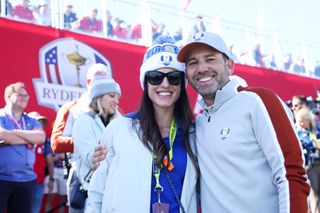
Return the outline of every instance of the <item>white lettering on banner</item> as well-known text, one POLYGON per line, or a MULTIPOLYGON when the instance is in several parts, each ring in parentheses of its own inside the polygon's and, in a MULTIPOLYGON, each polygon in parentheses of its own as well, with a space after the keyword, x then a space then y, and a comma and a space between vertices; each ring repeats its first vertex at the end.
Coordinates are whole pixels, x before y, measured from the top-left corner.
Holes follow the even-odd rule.
POLYGON ((43 88, 43 90, 42 95, 41 93, 43 99, 47 98, 48 99, 60 100, 65 102, 66 101, 72 101, 72 100, 80 98, 80 97, 82 93, 77 91, 72 91, 62 90, 50 88, 43 88))
POLYGON ((67 102, 80 98, 80 96, 87 90, 84 88, 75 87, 71 86, 54 84, 46 83, 42 82, 41 79, 34 79, 34 86, 36 91, 38 102, 39 104, 44 105, 50 107, 60 106, 67 102))

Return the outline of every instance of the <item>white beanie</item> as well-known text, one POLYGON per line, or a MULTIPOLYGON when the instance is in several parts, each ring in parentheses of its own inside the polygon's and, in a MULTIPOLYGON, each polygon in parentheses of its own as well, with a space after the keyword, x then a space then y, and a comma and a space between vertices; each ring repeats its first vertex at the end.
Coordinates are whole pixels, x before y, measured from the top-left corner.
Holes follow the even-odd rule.
POLYGON ((97 78, 112 78, 112 72, 110 67, 108 67, 104 64, 100 63, 96 63, 89 67, 87 74, 87 80, 93 80, 97 78))
POLYGON ((108 78, 110 79, 98 79, 94 80, 90 89, 89 90, 89 97, 92 102, 93 97, 94 98, 108 93, 119 93, 117 94, 121 95, 121 90, 119 85, 114 79, 108 78))
POLYGON ((156 70, 160 68, 172 68, 178 71, 186 73, 185 72, 185 65, 177 60, 177 55, 179 51, 179 47, 171 43, 165 43, 161 44, 156 44, 150 47, 146 52, 144 56, 143 64, 140 68, 140 83, 142 88, 144 88, 144 82, 145 76, 148 71, 151 71, 156 70))

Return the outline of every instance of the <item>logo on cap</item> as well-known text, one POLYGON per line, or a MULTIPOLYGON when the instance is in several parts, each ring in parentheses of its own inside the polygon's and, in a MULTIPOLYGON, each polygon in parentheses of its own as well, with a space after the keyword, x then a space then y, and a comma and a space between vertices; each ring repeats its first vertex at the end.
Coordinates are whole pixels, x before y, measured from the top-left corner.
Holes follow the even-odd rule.
POLYGON ((167 66, 173 61, 172 56, 166 55, 162 55, 160 59, 164 66, 167 66))
POLYGON ((204 37, 204 33, 196 33, 193 37, 194 42, 195 41, 198 41, 202 39, 204 37))

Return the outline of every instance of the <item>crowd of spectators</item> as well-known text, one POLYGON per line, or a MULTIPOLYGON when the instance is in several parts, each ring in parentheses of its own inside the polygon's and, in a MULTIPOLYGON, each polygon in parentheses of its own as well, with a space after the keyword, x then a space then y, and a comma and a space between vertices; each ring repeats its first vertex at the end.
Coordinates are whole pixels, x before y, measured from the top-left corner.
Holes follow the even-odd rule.
POLYGON ((298 137, 299 137, 305 158, 305 166, 310 183, 311 187, 311 192, 309 198, 309 208, 310 212, 320 212, 320 205, 319 201, 320 189, 319 185, 320 177, 320 112, 320 101, 319 97, 316 100, 311 97, 306 97, 302 95, 296 95, 291 98, 287 103, 293 113, 295 120, 295 125, 297 129, 298 137))
MULTIPOLYGON (((106 36, 109 38, 126 42, 139 44, 143 44, 142 23, 136 23, 132 25, 128 23, 121 17, 113 17, 110 11, 106 10, 106 15, 104 15, 102 9, 94 8, 89 9, 87 14, 81 17, 74 11, 74 7, 72 3, 68 2, 65 6, 64 11, 64 29, 91 34, 97 36, 106 36), (104 26, 106 26, 106 32, 104 32, 104 26), (106 17, 105 21, 102 17, 106 17)), ((276 56, 275 53, 268 53, 264 52, 264 48, 262 43, 256 42, 251 49, 243 50, 239 50, 236 44, 232 43, 229 46, 231 54, 236 63, 245 64, 265 68, 273 69, 306 76, 320 78, 320 71, 319 60, 312 65, 305 63, 305 59, 298 55, 294 56, 289 52, 282 56, 276 56)), ((49 0, 41 0, 36 4, 31 4, 30 0, 19 0, 18 4, 14 5, 8 0, 6 0, 6 14, 8 17, 47 26, 51 25, 50 9, 49 4, 49 0)), ((175 32, 169 32, 164 23, 159 23, 155 20, 151 20, 152 36, 153 41, 160 35, 169 35, 173 37, 175 41, 181 44, 189 38, 184 38, 182 27, 178 27, 175 32)), ((188 35, 192 35, 196 32, 206 31, 206 27, 204 22, 204 18, 201 14, 197 14, 192 27, 189 31, 188 35)))

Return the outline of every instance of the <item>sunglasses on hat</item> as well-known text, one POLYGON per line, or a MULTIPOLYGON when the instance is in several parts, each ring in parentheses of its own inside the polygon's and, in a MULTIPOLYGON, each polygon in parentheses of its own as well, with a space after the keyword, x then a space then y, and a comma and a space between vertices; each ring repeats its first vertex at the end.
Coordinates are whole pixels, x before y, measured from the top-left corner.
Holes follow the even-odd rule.
POLYGON ((172 85, 177 85, 181 84, 181 83, 184 78, 184 73, 179 71, 175 71, 167 73, 165 73, 158 71, 150 71, 146 73, 146 80, 152 85, 160 85, 163 81, 165 77, 167 78, 168 82, 172 85))

